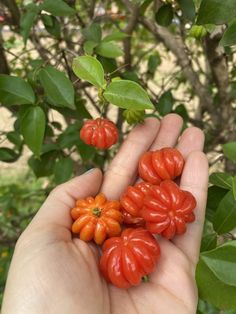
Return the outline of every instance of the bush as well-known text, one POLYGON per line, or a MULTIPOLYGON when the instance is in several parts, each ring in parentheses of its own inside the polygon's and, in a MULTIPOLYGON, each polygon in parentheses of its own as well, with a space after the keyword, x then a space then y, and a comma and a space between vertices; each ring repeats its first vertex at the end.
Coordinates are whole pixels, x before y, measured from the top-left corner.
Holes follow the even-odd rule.
POLYGON ((163 0, 109 1, 104 3, 97 1, 58 0, 55 6, 55 0, 2 0, 0 6, 0 102, 12 115, 11 131, 1 130, 0 161, 15 164, 25 151, 25 145, 32 153, 28 160, 29 172, 22 177, 14 177, 7 181, 3 177, 0 192, 0 199, 2 211, 0 215, 0 283, 3 290, 9 260, 17 238, 52 187, 94 166, 104 168, 117 151, 119 144, 132 126, 148 116, 162 117, 171 112, 180 114, 184 121, 184 128, 193 124, 203 129, 206 136, 205 150, 209 157, 211 174, 206 219, 201 248, 201 254, 196 274, 199 291, 199 313, 217 313, 221 310, 236 310, 236 274, 235 270, 236 256, 234 229, 236 225, 236 182, 235 178, 236 148, 235 136, 236 120, 235 108, 236 86, 236 76, 233 45, 236 45, 235 28, 236 5, 234 0, 163 0), (78 137, 84 118, 109 117, 120 129, 120 142, 109 151, 101 152, 83 143, 78 137))

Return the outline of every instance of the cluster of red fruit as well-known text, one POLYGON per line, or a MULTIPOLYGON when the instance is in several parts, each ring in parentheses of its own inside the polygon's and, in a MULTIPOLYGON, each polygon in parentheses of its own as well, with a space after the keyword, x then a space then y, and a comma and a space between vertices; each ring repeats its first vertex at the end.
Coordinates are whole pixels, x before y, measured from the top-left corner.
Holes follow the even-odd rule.
MULTIPOLYGON (((100 262, 100 270, 106 280, 116 286, 125 289, 139 284, 141 280, 154 271, 160 255, 160 247, 153 234, 157 234, 171 240, 175 235, 182 235, 186 230, 186 224, 194 221, 195 217, 193 211, 196 206, 196 201, 193 195, 189 192, 182 190, 173 180, 182 174, 184 163, 184 159, 178 150, 171 148, 164 148, 160 150, 147 152, 141 156, 139 163, 139 175, 144 181, 138 183, 133 186, 129 186, 120 198, 120 201, 116 200, 108 201, 102 192, 96 196, 78 200, 75 207, 70 211, 73 219, 72 232, 79 235, 81 240, 88 241, 92 240, 99 245, 103 244, 100 262), (124 227, 122 232, 122 222, 124 227)), ((98 135, 94 137, 90 135, 94 133, 93 124, 102 123, 100 118, 93 122, 88 122, 88 130, 81 130, 81 135, 90 139, 89 143, 100 147, 112 142, 110 135, 113 129, 109 125, 107 134, 100 130, 98 135)))

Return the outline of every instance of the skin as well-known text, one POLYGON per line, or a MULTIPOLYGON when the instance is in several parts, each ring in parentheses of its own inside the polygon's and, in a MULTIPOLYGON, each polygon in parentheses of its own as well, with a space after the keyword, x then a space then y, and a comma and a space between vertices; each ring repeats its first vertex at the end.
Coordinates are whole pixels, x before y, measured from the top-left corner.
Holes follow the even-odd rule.
POLYGON ((182 123, 181 118, 174 114, 169 114, 160 122, 153 118, 147 119, 145 123, 134 128, 125 141, 103 176, 99 169, 95 169, 66 183, 59 186, 51 193, 17 243, 8 276, 2 310, 2 314, 63 313, 103 314, 110 313, 116 314, 125 313, 131 314, 140 313, 149 314, 156 313, 181 314, 196 313, 197 301, 197 290, 194 276, 196 266, 199 256, 199 251, 205 213, 206 198, 208 181, 208 161, 202 152, 204 141, 204 136, 201 130, 191 127, 186 129, 179 140, 182 123), (156 270, 150 277, 150 282, 125 290, 121 290, 106 283, 99 273, 97 265, 98 259, 98 249, 92 244, 88 244, 72 236, 70 230, 72 222, 70 215, 70 210, 74 205, 76 199, 96 194, 101 190, 109 199, 118 198, 127 186, 134 183, 137 175, 136 171, 139 157, 144 151, 158 149, 167 146, 176 146, 182 153, 186 161, 184 171, 180 182, 181 188, 192 192, 197 200, 196 221, 188 225, 187 232, 171 241, 160 239, 161 257, 156 270))

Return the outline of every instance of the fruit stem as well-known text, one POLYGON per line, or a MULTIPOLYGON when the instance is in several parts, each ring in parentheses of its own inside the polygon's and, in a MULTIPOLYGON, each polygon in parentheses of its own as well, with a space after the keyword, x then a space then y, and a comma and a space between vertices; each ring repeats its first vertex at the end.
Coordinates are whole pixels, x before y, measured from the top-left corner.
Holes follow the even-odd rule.
POLYGON ((142 282, 146 283, 149 282, 149 277, 150 276, 146 275, 142 277, 142 282))
POLYGON ((94 215, 98 217, 100 217, 102 212, 103 211, 99 208, 94 208, 92 212, 93 214, 94 215))

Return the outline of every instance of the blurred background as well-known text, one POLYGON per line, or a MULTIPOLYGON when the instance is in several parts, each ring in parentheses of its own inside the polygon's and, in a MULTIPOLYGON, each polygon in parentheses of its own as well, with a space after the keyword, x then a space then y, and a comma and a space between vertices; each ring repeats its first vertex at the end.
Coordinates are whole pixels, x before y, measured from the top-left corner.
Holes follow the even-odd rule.
POLYGON ((0 304, 13 248, 18 238, 53 187, 95 166, 104 169, 115 154, 122 140, 137 121, 128 119, 123 110, 111 105, 104 109, 100 106, 96 90, 88 83, 80 80, 74 75, 71 66, 74 57, 85 54, 96 56, 103 66, 107 79, 120 78, 137 82, 147 91, 156 110, 147 111, 143 117, 154 116, 159 119, 172 111, 181 115, 184 121, 184 128, 193 125, 202 129, 206 135, 205 151, 209 157, 210 181, 206 220, 201 249, 201 256, 196 275, 199 291, 199 313, 236 313, 236 239, 234 230, 236 226, 236 111, 236 69, 235 64, 236 24, 236 4, 234 0, 221 1, 215 0, 152 0, 121 1, 71 0, 0 0, 0 201, 0 304), (84 144, 78 136, 84 119, 100 117, 101 113, 115 122, 120 131, 120 142, 109 151, 102 152, 84 144), (44 111, 45 119, 33 113, 35 105, 44 111))

